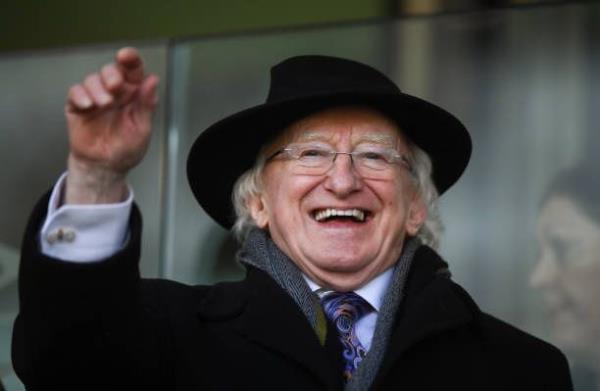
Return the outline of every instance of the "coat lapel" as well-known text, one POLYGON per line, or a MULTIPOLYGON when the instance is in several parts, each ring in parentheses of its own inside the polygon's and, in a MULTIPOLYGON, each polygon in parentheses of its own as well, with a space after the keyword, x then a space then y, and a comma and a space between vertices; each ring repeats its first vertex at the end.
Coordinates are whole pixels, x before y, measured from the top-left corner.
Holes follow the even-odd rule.
POLYGON ((199 308, 199 315, 206 319, 221 320, 227 328, 253 342, 293 360, 299 365, 304 367, 322 382, 330 389, 338 389, 341 376, 337 376, 335 368, 325 350, 319 343, 317 336, 305 316, 299 309, 291 297, 285 292, 265 273, 257 269, 250 268, 246 281, 241 282, 236 292, 227 289, 225 300, 222 293, 214 295, 206 300, 199 308))
POLYGON ((472 320, 476 309, 471 301, 467 301, 457 290, 451 280, 443 275, 448 274, 447 264, 432 250, 427 247, 421 247, 415 256, 405 292, 405 297, 398 311, 386 353, 374 384, 377 385, 408 349, 429 336, 464 325, 472 320))

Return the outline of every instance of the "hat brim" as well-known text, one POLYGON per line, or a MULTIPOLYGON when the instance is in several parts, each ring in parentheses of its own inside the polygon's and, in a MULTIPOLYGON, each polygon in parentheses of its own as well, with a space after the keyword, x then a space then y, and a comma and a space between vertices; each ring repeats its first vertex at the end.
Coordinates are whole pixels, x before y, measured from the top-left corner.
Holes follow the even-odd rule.
POLYGON ((344 105, 363 105, 375 108, 398 123, 403 133, 431 157, 433 168, 433 181, 439 193, 443 193, 456 182, 465 170, 471 154, 471 139, 464 125, 454 116, 445 110, 429 102, 407 94, 362 94, 338 92, 334 94, 319 94, 308 97, 258 105, 232 115, 212 125, 198 136, 189 153, 187 164, 188 180, 193 193, 200 205, 214 220, 226 229, 230 229, 236 220, 231 199, 234 184, 240 176, 254 165, 260 149, 290 124, 310 114, 329 107, 344 105))

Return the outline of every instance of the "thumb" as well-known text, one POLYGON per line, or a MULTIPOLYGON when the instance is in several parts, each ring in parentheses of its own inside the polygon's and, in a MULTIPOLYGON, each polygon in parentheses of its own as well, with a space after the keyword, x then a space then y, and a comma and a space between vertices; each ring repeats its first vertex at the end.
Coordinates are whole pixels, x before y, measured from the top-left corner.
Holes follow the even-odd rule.
POLYGON ((143 81, 139 91, 139 96, 141 103, 143 107, 152 111, 158 103, 158 90, 159 78, 157 75, 151 74, 146 77, 143 81))

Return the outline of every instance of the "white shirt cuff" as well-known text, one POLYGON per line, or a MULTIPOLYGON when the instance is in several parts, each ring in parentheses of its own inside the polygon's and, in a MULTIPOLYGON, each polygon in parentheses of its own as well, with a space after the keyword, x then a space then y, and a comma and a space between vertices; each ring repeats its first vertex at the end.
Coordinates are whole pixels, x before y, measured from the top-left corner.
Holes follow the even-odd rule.
POLYGON ((98 261, 112 256, 123 247, 128 235, 128 222, 133 200, 133 192, 130 187, 128 198, 123 202, 111 204, 76 204, 58 205, 67 173, 64 173, 54 187, 49 202, 47 216, 41 230, 41 251, 45 255, 67 261, 83 263, 98 261))

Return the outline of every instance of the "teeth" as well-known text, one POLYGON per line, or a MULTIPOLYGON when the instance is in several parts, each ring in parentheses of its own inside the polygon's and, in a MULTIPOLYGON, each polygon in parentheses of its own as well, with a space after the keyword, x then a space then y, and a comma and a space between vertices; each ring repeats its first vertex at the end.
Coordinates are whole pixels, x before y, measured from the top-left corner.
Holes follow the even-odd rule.
POLYGON ((329 208, 319 211, 315 216, 316 221, 322 221, 331 217, 342 216, 347 217, 351 217, 359 221, 364 221, 365 216, 365 212, 358 209, 349 209, 345 210, 329 208))

